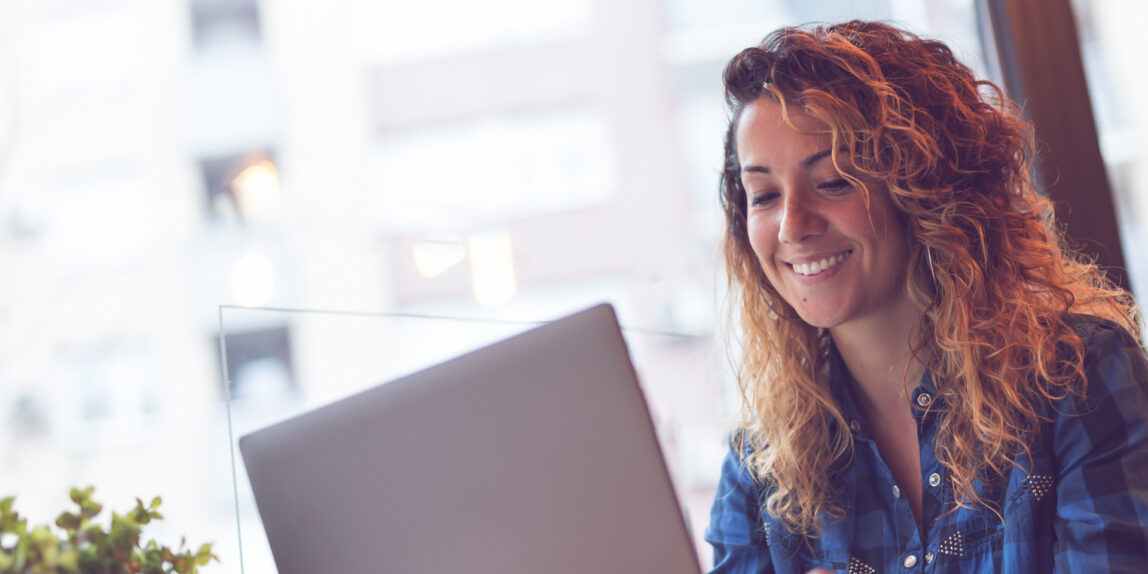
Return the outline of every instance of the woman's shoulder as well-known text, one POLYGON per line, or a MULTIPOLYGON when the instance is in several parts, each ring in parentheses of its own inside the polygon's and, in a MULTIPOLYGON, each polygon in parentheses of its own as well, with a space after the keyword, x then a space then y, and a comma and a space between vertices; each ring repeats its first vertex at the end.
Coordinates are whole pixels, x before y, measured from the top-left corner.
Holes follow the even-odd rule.
POLYGON ((1079 336, 1087 343, 1095 344, 1113 341, 1118 341, 1122 344, 1130 344, 1138 348, 1141 348, 1134 336, 1122 325, 1110 319, 1090 314, 1069 313, 1064 316, 1065 323, 1079 336))
POLYGON ((1064 317, 1064 323, 1084 341, 1086 350, 1093 352, 1098 351, 1109 351, 1121 348, 1143 355, 1145 351, 1135 336, 1124 326, 1111 319, 1083 313, 1067 313, 1064 317))
POLYGON ((1082 314, 1067 314, 1064 321, 1083 342, 1085 354, 1084 361, 1086 367, 1116 357, 1122 357, 1130 360, 1145 359, 1145 349, 1133 334, 1123 326, 1115 321, 1094 315, 1082 314))
POLYGON ((1148 405, 1148 358, 1142 345, 1126 328, 1114 321, 1093 315, 1072 314, 1065 317, 1066 322, 1082 340, 1085 354, 1082 367, 1086 385, 1083 403, 1077 402, 1077 410, 1083 409, 1090 411, 1105 401, 1118 401, 1131 399, 1133 403, 1148 405))

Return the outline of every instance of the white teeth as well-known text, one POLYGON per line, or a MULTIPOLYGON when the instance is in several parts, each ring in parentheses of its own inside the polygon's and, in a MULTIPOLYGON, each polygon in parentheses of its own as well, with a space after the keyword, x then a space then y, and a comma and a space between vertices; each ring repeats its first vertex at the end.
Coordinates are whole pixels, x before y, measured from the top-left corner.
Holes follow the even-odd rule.
POLYGON ((829 268, 839 264, 851 255, 852 251, 848 251, 841 254, 824 258, 822 260, 809 263, 797 264, 793 264, 793 268, 798 274, 806 276, 819 274, 829 268))

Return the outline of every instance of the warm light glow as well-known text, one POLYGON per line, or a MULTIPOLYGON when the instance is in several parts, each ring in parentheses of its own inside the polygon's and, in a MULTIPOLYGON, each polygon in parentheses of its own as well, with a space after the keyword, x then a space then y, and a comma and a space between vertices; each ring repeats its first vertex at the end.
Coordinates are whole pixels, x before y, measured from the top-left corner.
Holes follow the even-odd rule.
POLYGON ((246 307, 257 307, 266 304, 271 298, 274 292, 275 282, 274 266, 271 260, 261 252, 253 251, 243 256, 233 265, 231 283, 233 297, 238 305, 246 307))
POLYGON ((465 259, 466 255, 466 248, 460 240, 422 240, 411 249, 417 271, 423 278, 434 278, 465 259))
POLYGON ((241 214, 245 217, 257 217, 273 210, 280 202, 280 191, 278 173, 275 165, 269 161, 263 160, 249 165, 233 179, 232 184, 238 206, 241 214))
POLYGON ((499 306, 510 302, 515 296, 517 288, 514 266, 512 243, 509 232, 504 231, 492 233, 468 236, 467 243, 471 265, 471 280, 474 297, 479 304, 486 306, 499 306))

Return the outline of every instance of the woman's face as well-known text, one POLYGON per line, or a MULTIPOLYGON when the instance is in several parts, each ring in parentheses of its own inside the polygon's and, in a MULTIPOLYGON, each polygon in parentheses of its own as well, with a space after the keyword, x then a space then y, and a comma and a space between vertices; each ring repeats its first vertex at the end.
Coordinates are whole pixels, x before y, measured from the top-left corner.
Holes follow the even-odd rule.
MULTIPOLYGON (((902 311, 910 303, 904 285, 907 250, 904 230, 890 201, 887 189, 878 182, 865 180, 870 193, 868 203, 864 193, 841 177, 830 158, 831 136, 811 133, 824 130, 822 124, 795 106, 789 106, 791 120, 801 131, 793 129, 782 119, 781 106, 769 98, 760 98, 743 109, 735 134, 742 182, 747 194, 746 214, 749 242, 769 282, 809 325, 831 329, 902 311)), ((842 170, 849 172, 852 164, 846 152, 839 155, 842 170)))

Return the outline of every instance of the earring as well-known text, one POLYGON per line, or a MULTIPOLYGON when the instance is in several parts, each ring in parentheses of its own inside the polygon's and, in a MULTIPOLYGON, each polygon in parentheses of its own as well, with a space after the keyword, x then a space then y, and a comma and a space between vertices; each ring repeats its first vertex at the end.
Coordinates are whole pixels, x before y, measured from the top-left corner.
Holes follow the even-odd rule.
POLYGON ((935 290, 937 290, 938 286, 935 273, 934 264, 932 253, 931 246, 926 246, 926 251, 928 262, 929 269, 931 274, 935 290))

